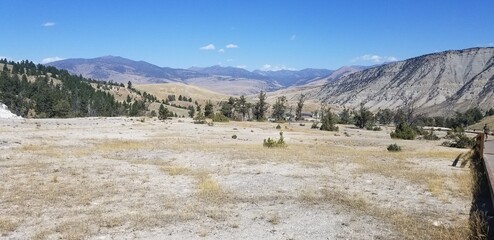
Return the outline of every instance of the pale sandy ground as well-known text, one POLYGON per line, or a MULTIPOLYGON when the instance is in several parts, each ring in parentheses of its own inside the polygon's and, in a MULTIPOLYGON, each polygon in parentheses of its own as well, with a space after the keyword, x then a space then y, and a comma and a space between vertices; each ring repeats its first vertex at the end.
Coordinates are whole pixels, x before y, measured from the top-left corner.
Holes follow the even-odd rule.
POLYGON ((279 131, 274 123, 241 122, 217 123, 213 126, 192 124, 192 119, 176 119, 163 122, 156 119, 126 118, 88 118, 84 119, 0 119, 0 239, 360 239, 448 239, 450 235, 464 237, 470 202, 468 170, 449 166, 456 155, 463 151, 439 146, 442 141, 414 141, 390 140, 388 128, 378 132, 356 129, 351 126, 341 126, 338 133, 310 129, 310 123, 305 126, 282 124, 287 148, 269 149, 262 146, 263 139, 270 137, 279 138, 279 131), (395 142, 404 148, 401 153, 389 153, 385 147, 395 142))

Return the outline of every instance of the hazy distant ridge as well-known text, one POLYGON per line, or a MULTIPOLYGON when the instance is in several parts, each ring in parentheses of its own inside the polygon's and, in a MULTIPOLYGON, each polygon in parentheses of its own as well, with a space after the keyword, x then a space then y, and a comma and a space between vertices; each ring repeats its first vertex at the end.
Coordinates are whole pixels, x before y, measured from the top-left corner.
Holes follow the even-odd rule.
POLYGON ((291 70, 269 71, 249 71, 243 68, 216 66, 202 68, 196 67, 192 67, 188 69, 161 67, 142 61, 136 61, 120 57, 112 56, 106 56, 97 58, 89 59, 75 58, 58 61, 47 64, 59 68, 68 70, 71 73, 94 79, 126 83, 131 80, 134 83, 151 83, 174 82, 191 83, 211 89, 226 93, 239 94, 250 94, 261 90, 270 91, 297 85, 303 85, 315 79, 325 78, 335 71, 324 69, 304 69, 299 71, 291 70), (235 86, 234 81, 239 81, 242 86, 246 86, 251 85, 251 87, 236 89, 230 89, 235 86), (222 86, 221 87, 221 83, 226 83, 222 86))

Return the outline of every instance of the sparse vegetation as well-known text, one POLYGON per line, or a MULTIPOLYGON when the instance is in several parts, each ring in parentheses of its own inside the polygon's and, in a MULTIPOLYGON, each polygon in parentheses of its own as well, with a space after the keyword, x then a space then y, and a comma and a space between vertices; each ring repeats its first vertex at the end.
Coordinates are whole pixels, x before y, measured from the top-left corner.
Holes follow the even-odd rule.
POLYGON ((415 139, 416 135, 416 132, 413 130, 414 129, 407 124, 408 123, 402 122, 396 127, 395 131, 391 132, 390 134, 391 138, 394 138, 407 140, 411 140, 415 139))
MULTIPOLYGON (((341 131, 352 138, 339 137, 297 126, 290 130, 290 146, 286 148, 268 148, 259 145, 260 136, 279 132, 272 123, 242 122, 219 124, 213 128, 200 125, 191 125, 190 121, 175 119, 162 124, 151 121, 140 122, 140 117, 105 120, 77 119, 82 123, 75 125, 73 120, 62 120, 58 126, 47 120, 25 123, 13 129, 7 127, 5 121, 0 127, 3 136, 48 136, 24 138, 22 145, 4 149, 0 158, 5 174, 0 175, 2 181, 0 201, 8 208, 9 215, 0 216, 0 229, 13 224, 12 230, 1 230, 6 238, 16 238, 21 228, 28 237, 42 239, 58 236, 62 238, 92 238, 125 228, 120 236, 127 236, 131 230, 145 234, 157 228, 168 230, 171 225, 200 225, 205 222, 233 228, 243 234, 247 229, 245 224, 255 218, 270 226, 280 225, 297 227, 293 219, 311 215, 314 229, 327 228, 325 220, 337 214, 350 221, 345 228, 351 231, 362 224, 371 229, 377 224, 387 228, 386 236, 403 239, 442 239, 441 236, 452 236, 463 240, 468 232, 466 225, 470 200, 468 171, 442 171, 437 165, 447 165, 461 150, 433 146, 422 141, 403 141, 405 152, 389 153, 384 149, 389 143, 384 132, 372 133, 341 125, 341 131), (242 134, 242 141, 224 141, 226 132, 230 136, 242 134), (54 219, 44 224, 32 225, 39 220, 39 216, 54 219), (80 134, 90 128, 94 134, 90 139, 80 134), (245 218, 245 208, 260 209, 245 218), (54 137, 62 133, 68 136, 64 141, 57 141, 54 137), (356 215, 367 219, 372 218, 372 223, 351 218, 356 215), (114 130, 117 124, 119 135, 113 136, 106 134, 114 130), (398 195, 395 190, 406 187, 411 189, 398 195), (26 160, 25 156, 36 156, 36 161, 26 160), (431 225, 438 219, 448 219, 435 225, 431 225), (286 217, 283 212, 290 208, 290 216, 286 217), (30 129, 30 133, 24 133, 20 128, 30 129), (44 211, 48 205, 54 211, 44 211), (9 208, 17 203, 20 208, 9 208), (406 205, 398 204, 406 200, 406 205)), ((272 139, 274 145, 280 140, 272 139)), ((350 231, 348 237, 354 237, 350 231)))
POLYGON ((423 137, 426 141, 427 140, 431 140, 433 141, 441 139, 435 134, 433 130, 428 131, 424 136, 423 134, 423 137))
POLYGON ((333 113, 332 113, 330 108, 326 108, 328 109, 322 109, 323 116, 321 118, 322 126, 321 124, 320 130, 329 131, 337 131, 339 130, 338 126, 336 126, 337 121, 338 123, 337 115, 333 113))
POLYGON ((206 118, 202 112, 203 111, 198 111, 196 116, 194 118, 194 120, 193 118, 195 124, 205 124, 206 122, 206 118))
POLYGON ((213 122, 229 122, 229 119, 221 113, 219 112, 217 113, 215 113, 212 119, 213 122))
POLYGON ((458 148, 470 148, 474 146, 476 142, 474 138, 470 137, 467 136, 462 129, 455 129, 457 130, 449 131, 447 134, 446 139, 451 139, 442 143, 443 146, 458 148))
POLYGON ((264 139, 263 144, 264 147, 273 148, 286 147, 286 143, 284 141, 283 132, 280 132, 280 138, 277 140, 269 138, 268 139, 264 139))
POLYGON ((364 128, 365 128, 368 126, 373 126, 374 124, 374 117, 372 113, 366 108, 365 108, 363 103, 360 104, 360 108, 358 111, 354 111, 353 116, 354 114, 354 121, 356 126, 363 129, 364 128))
POLYGON ((402 150, 400 146, 398 146, 395 142, 394 144, 390 144, 387 148, 388 151, 393 152, 398 152, 402 150))

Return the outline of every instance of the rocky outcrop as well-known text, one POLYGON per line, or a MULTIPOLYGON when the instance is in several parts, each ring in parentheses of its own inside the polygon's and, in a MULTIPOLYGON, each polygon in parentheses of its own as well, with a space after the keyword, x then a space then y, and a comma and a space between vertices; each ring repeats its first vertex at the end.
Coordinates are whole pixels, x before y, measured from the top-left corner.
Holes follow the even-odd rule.
POLYGON ((406 102, 413 103, 414 107, 428 113, 441 114, 453 111, 463 111, 470 107, 477 106, 486 109, 494 106, 493 92, 494 88, 494 48, 472 48, 470 49, 440 52, 371 68, 342 77, 325 85, 315 95, 324 102, 351 107, 355 107, 362 103, 373 111, 379 108, 389 108, 394 109, 400 107, 406 102))
POLYGON ((0 103, 0 119, 21 119, 22 117, 16 115, 9 111, 7 106, 2 103, 0 103))

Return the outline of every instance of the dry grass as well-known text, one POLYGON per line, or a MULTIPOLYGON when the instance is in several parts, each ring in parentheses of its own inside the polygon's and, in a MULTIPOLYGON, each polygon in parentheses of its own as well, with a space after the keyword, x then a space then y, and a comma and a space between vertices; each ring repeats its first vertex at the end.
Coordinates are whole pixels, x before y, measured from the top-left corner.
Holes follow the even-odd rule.
POLYGON ((87 236, 88 236, 90 232, 89 225, 86 221, 76 221, 70 220, 72 221, 67 221, 62 223, 55 228, 55 231, 60 234, 62 239, 66 239, 73 240, 83 239, 87 236))
POLYGON ((470 233, 468 226, 468 221, 465 219, 456 221, 451 225, 446 225, 439 223, 435 224, 428 219, 434 218, 439 219, 443 216, 431 216, 427 213, 409 213, 398 209, 381 207, 371 203, 363 197, 356 195, 350 195, 346 192, 340 190, 324 188, 318 191, 305 190, 300 193, 299 197, 299 201, 303 203, 312 205, 329 204, 339 206, 356 213, 374 217, 386 222, 392 226, 402 239, 440 239, 449 240, 453 239, 458 240, 463 239, 467 239, 470 233))
POLYGON ((29 153, 33 155, 44 156, 52 158, 60 158, 65 155, 63 154, 65 150, 66 149, 58 148, 56 147, 47 143, 43 143, 39 144, 31 144, 23 145, 20 147, 20 151, 25 153, 29 153))
POLYGON ((17 228, 18 224, 17 221, 7 218, 4 216, 2 217, 0 217, 0 236, 6 235, 8 233, 13 231, 17 228))
POLYGON ((197 189, 197 195, 199 199, 218 204, 223 203, 228 199, 232 197, 221 187, 221 186, 216 180, 208 175, 203 175, 205 176, 199 176, 198 178, 197 189))
POLYGON ((182 175, 193 175, 193 170, 190 169, 182 166, 171 165, 169 166, 162 166, 160 169, 166 173, 171 176, 182 175))
POLYGON ((267 221, 273 225, 278 225, 280 222, 281 221, 279 213, 275 212, 276 213, 271 213, 269 217, 268 216, 267 221))
MULTIPOLYGON (((123 140, 109 138, 103 135, 99 138, 83 139, 73 146, 60 146, 54 138, 35 140, 7 153, 10 159, 0 160, 0 180, 7 184, 0 186, 0 201, 13 217, 0 216, 0 232, 6 236, 25 224, 33 225, 40 219, 54 219, 50 222, 31 231, 29 237, 36 239, 58 238, 67 239, 88 238, 99 233, 142 230, 165 229, 170 225, 189 225, 221 228, 228 226, 241 233, 252 220, 244 216, 252 216, 251 208, 262 210, 263 226, 293 224, 291 217, 281 218, 285 206, 295 203, 302 213, 307 208, 341 208, 346 215, 369 217, 392 227, 393 233, 406 239, 464 239, 468 234, 465 216, 449 213, 432 205, 439 199, 446 204, 452 199, 468 199, 472 183, 466 170, 453 171, 436 168, 444 162, 454 158, 459 151, 445 148, 429 148, 422 150, 425 144, 417 141, 403 142, 404 151, 399 153, 387 153, 388 141, 363 135, 360 140, 356 132, 351 132, 352 137, 336 136, 331 133, 293 127, 287 130, 287 149, 268 149, 261 146, 264 136, 278 133, 273 124, 248 122, 220 124, 211 127, 180 123, 161 132, 163 126, 150 121, 129 123, 127 118, 125 124, 134 124, 128 134, 149 131, 149 138, 123 140), (409 211, 396 206, 390 206, 377 201, 386 201, 386 196, 371 198, 352 189, 343 189, 341 181, 353 181, 351 175, 365 175, 379 178, 387 188, 387 179, 394 182, 397 178, 433 193, 422 196, 425 200, 417 205, 417 209, 429 209, 434 213, 409 211), (257 128, 251 136, 258 140, 234 141, 230 138, 233 127, 257 128), (236 188, 239 177, 255 183, 266 180, 265 176, 273 176, 273 184, 269 181, 259 185, 259 192, 254 189, 244 196, 244 189, 236 188), (219 138, 217 128, 225 132, 226 140, 219 138), (184 127, 195 129, 182 134, 184 127), (450 216, 458 216, 459 220, 452 220, 450 216), (305 185, 304 191, 296 190, 305 185), (26 155, 34 158, 25 160, 26 155), (22 218, 23 222, 15 221, 22 218)), ((204 237, 210 237, 208 231, 191 230, 204 237)), ((72 131, 70 127, 63 131, 72 131)))

